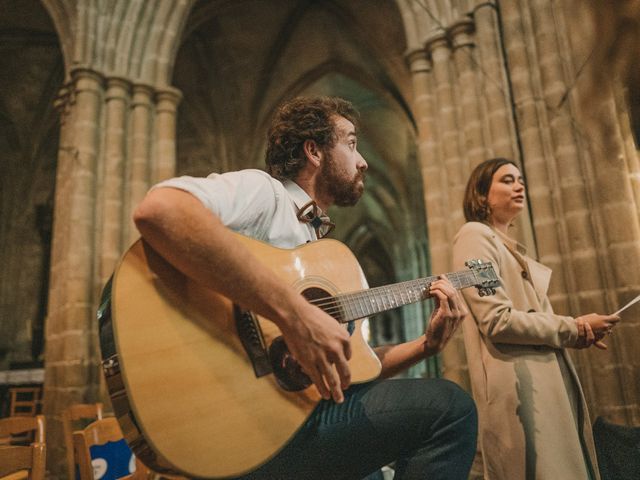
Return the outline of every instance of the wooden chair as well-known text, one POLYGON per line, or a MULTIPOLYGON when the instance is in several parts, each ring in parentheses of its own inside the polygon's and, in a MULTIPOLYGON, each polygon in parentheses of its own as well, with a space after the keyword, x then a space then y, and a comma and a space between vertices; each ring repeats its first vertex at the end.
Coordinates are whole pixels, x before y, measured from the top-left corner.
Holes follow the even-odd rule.
POLYGON ((67 460, 67 465, 69 480, 75 480, 76 476, 76 464, 74 457, 73 432, 80 428, 79 423, 84 420, 84 424, 80 427, 83 428, 91 421, 99 420, 103 418, 103 403, 95 403, 93 404, 78 404, 72 405, 63 411, 62 419, 67 460))
POLYGON ((27 446, 4 446, 0 447, 0 480, 13 480, 25 478, 32 480, 45 480, 46 458, 46 448, 44 443, 38 442, 27 446))
POLYGON ((39 413, 41 398, 41 387, 12 387, 9 389, 10 397, 10 401, 9 416, 33 416, 39 413))
MULTIPOLYGON (((79 467, 80 476, 80 480, 95 480, 90 448, 96 446, 102 446, 106 445, 110 442, 114 443, 125 440, 117 420, 113 417, 108 417, 93 422, 84 429, 73 432, 73 441, 75 457, 79 467)), ((131 474, 122 476, 121 478, 132 480, 146 480, 152 477, 149 469, 136 458, 136 470, 131 474)), ((129 458, 124 459, 128 466, 129 458)))
POLYGON ((45 444, 45 418, 42 414, 31 417, 23 416, 17 416, 0 419, 0 448, 5 445, 21 445, 26 446, 33 442, 45 444))

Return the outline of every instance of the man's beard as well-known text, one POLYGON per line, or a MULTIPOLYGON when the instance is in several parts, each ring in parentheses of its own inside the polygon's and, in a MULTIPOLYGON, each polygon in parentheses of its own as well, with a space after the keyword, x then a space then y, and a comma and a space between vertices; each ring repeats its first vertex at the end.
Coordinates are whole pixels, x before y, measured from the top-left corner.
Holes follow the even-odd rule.
POLYGON ((318 179, 320 191, 325 195, 330 197, 335 205, 343 207, 355 205, 363 194, 364 190, 364 171, 357 171, 353 178, 345 178, 344 172, 339 169, 330 153, 325 151, 325 161, 322 165, 320 174, 318 179))

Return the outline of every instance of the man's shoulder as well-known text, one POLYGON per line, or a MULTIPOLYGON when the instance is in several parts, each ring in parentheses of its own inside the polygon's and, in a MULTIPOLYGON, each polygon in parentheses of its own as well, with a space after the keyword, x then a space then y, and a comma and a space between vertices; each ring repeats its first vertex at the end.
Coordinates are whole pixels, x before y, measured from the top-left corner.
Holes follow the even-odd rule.
POLYGON ((222 173, 212 173, 206 178, 215 178, 219 176, 226 177, 240 177, 263 182, 270 182, 281 183, 276 179, 266 172, 262 170, 258 169, 245 169, 241 170, 233 171, 222 173))

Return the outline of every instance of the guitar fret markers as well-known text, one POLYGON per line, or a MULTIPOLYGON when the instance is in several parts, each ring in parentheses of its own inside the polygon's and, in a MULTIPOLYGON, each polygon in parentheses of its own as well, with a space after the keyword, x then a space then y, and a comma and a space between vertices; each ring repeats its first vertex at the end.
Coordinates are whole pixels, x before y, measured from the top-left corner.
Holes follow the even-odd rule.
MULTIPOLYGON (((429 285, 439 277, 434 276, 420 279, 401 282, 396 284, 373 288, 358 292, 340 294, 333 297, 327 297, 315 300, 311 302, 342 323, 362 318, 398 307, 413 303, 429 298, 429 285)), ((456 289, 460 289, 475 285, 479 283, 474 271, 447 273, 447 277, 456 289)))

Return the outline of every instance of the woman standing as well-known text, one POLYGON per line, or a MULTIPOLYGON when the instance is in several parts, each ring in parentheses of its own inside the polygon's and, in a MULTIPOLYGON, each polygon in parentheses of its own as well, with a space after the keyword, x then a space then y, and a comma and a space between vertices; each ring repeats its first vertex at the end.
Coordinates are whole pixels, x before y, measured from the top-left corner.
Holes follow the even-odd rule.
POLYGON ((551 270, 527 256, 525 248, 509 236, 508 229, 525 206, 525 187, 520 170, 512 161, 499 158, 485 161, 473 170, 467 185, 463 204, 466 221, 454 239, 454 268, 461 269, 467 259, 477 258, 492 263, 502 285, 493 296, 480 297, 475 288, 462 291, 471 313, 463 322, 463 332, 474 396, 479 412, 479 431, 486 480, 542 480, 572 480, 599 479, 589 416, 580 383, 566 348, 606 347, 602 340, 620 318, 592 313, 576 318, 554 314, 547 295, 551 270))

